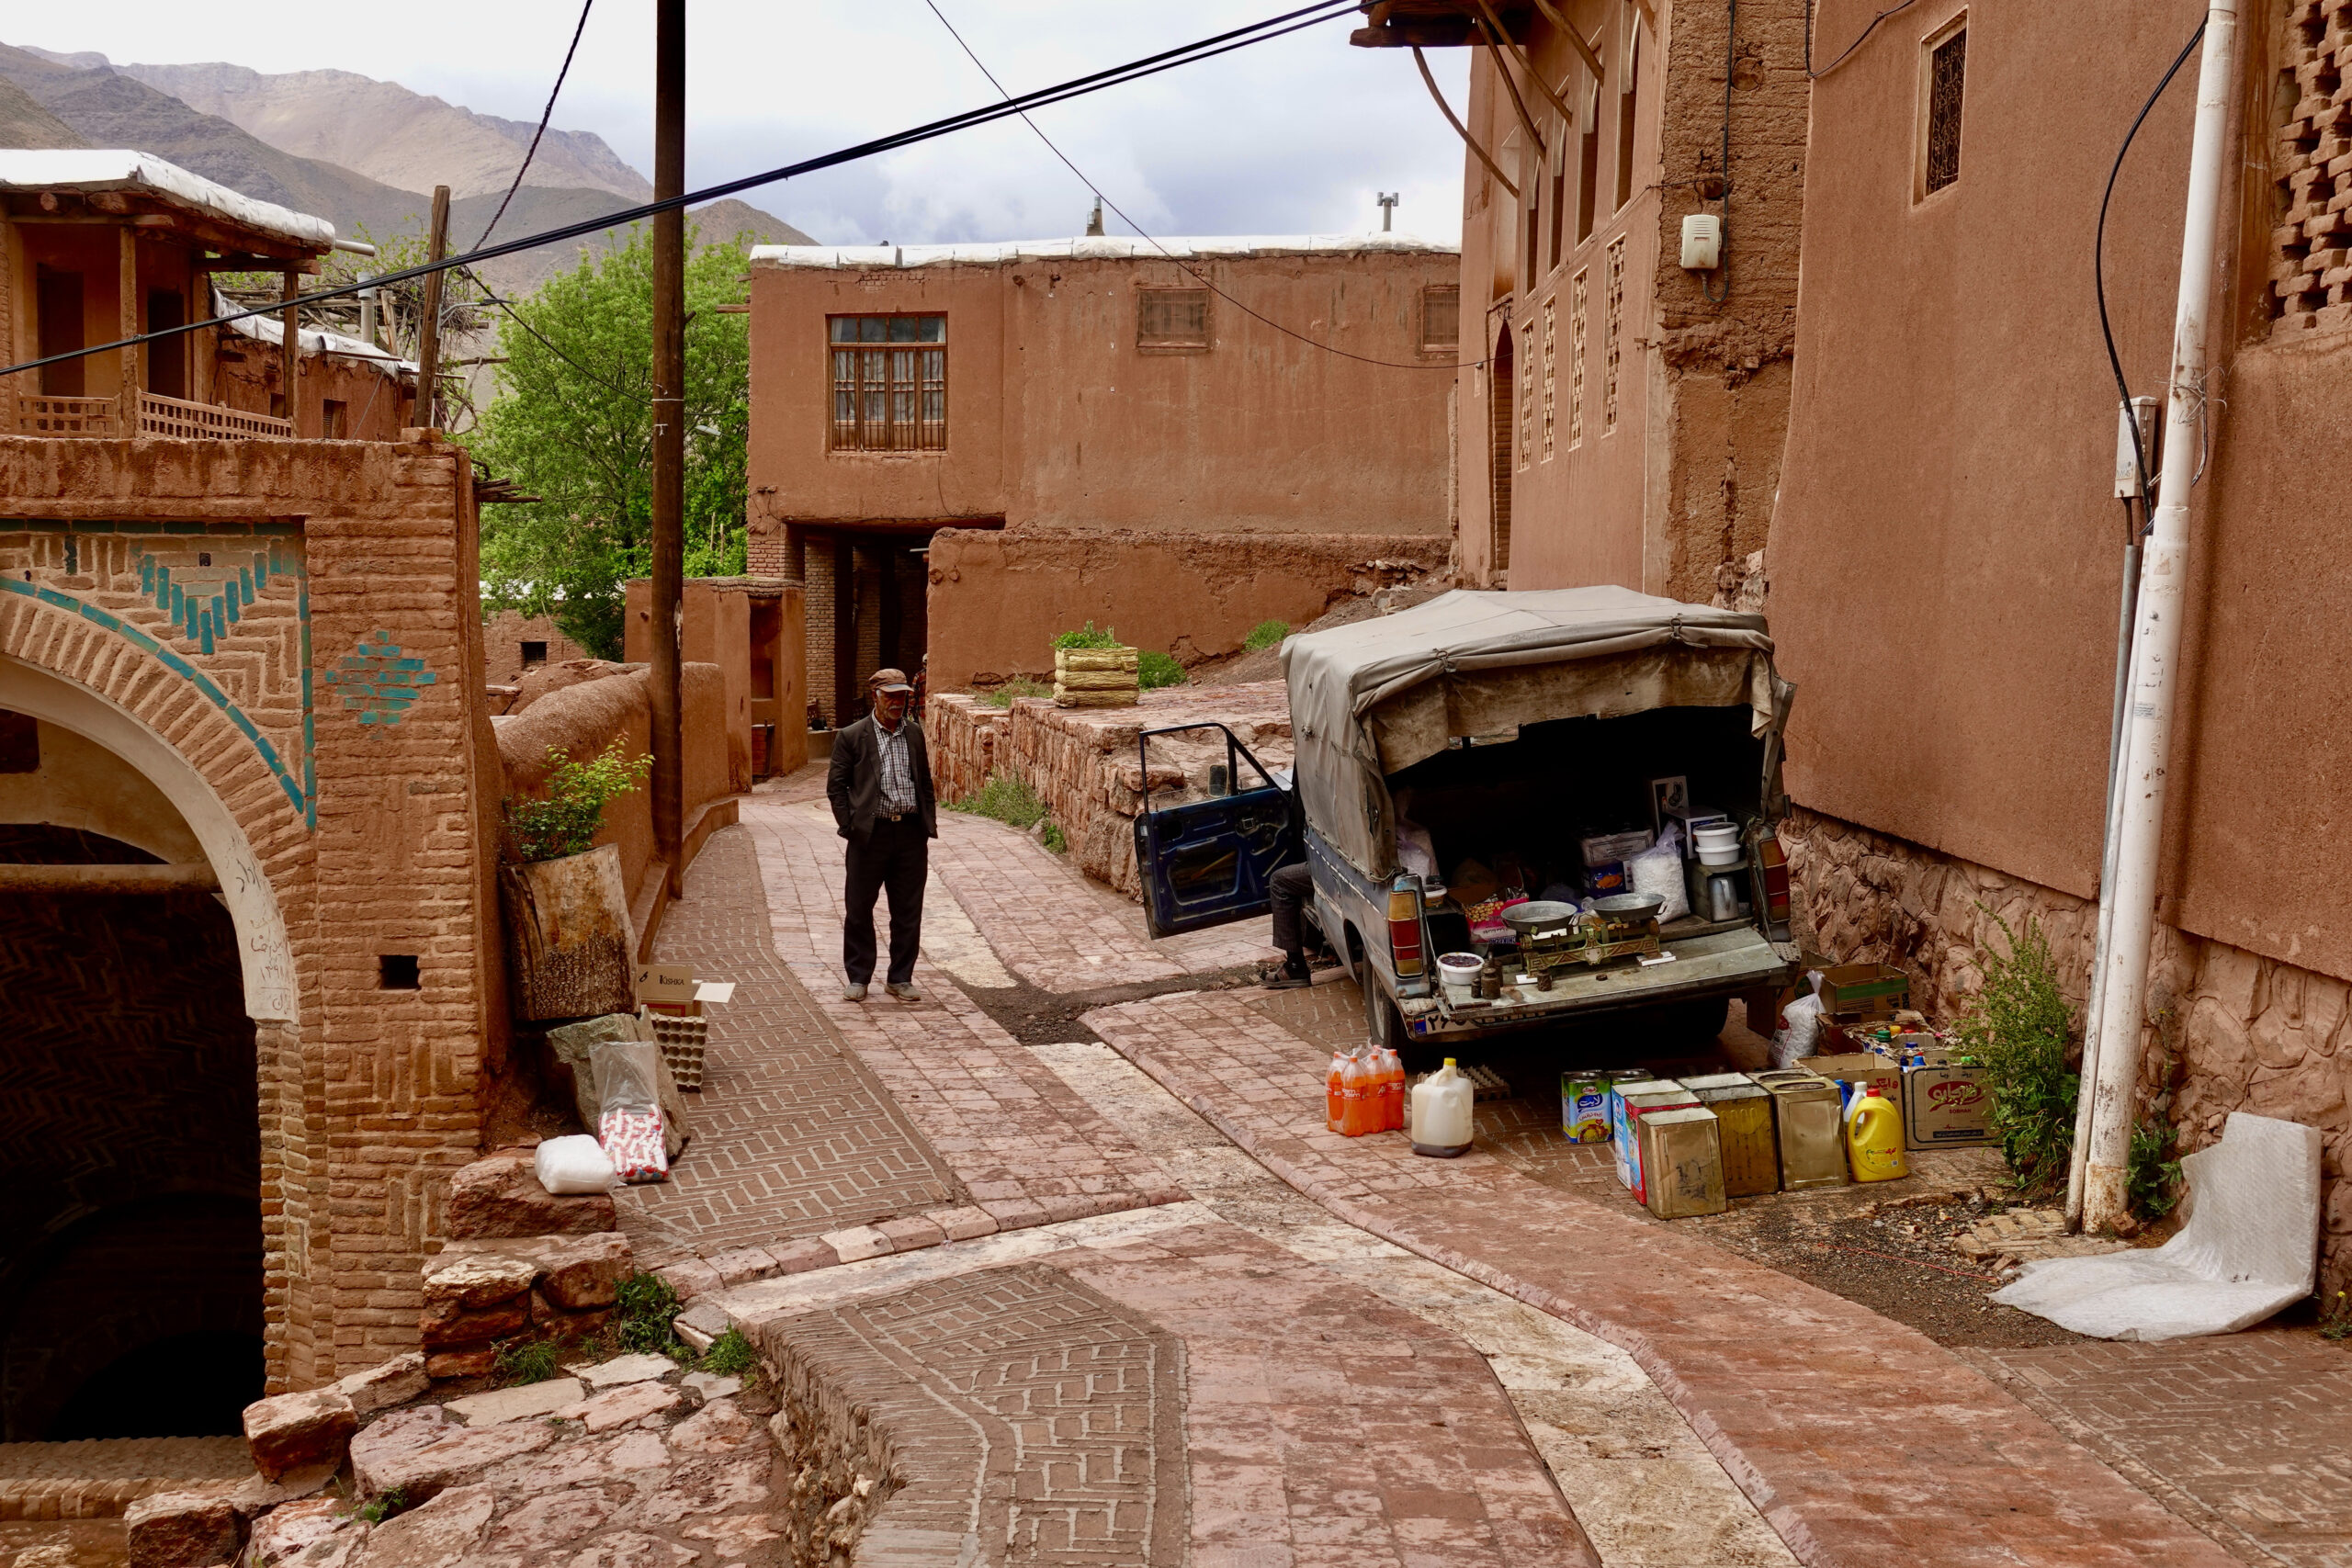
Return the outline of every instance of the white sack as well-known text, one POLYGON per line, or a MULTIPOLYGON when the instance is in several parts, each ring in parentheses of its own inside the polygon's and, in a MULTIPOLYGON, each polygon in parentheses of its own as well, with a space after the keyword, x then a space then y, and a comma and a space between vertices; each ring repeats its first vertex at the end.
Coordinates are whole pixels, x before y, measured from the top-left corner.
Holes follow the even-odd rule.
POLYGON ((1690 913, 1679 825, 1669 825, 1655 845, 1625 862, 1631 892, 1639 895, 1657 895, 1665 902, 1657 919, 1662 923, 1680 919, 1690 913))
POLYGON ((2031 1262, 1992 1300, 2040 1315, 2078 1334, 2103 1338, 2150 1341, 2233 1332, 2253 1325, 2312 1292, 2315 1285, 2320 1221, 2321 1131, 2291 1122, 2233 1111, 2219 1144, 2186 1156, 2182 1163, 2194 1203, 2182 1232, 2159 1248, 2031 1262))
POLYGON ((1823 978, 1819 972, 1808 972, 1804 981, 1810 988, 1782 1010, 1786 1024, 1773 1033, 1769 1052, 1774 1069, 1787 1069, 1796 1062, 1817 1054, 1815 1048, 1824 1006, 1817 994, 1823 978))
POLYGON ((541 1186, 553 1195, 582 1195, 608 1191, 616 1180, 616 1170, 594 1136, 581 1134, 545 1140, 538 1145, 535 1156, 535 1173, 541 1186))

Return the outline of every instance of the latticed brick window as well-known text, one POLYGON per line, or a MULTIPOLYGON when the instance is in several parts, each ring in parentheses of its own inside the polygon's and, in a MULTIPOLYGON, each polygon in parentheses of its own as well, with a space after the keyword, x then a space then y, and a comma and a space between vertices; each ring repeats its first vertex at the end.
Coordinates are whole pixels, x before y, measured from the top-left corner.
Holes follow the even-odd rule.
POLYGON ((2343 66, 2352 62, 2352 0, 2296 0, 2289 6, 2281 64, 2290 71, 2296 98, 2278 134, 2276 229, 2269 273, 2271 313, 2278 327, 2288 330, 2352 324, 2352 93, 2347 93, 2343 66))
POLYGON ((1422 290, 1420 348, 1425 353, 1457 351, 1459 344, 1460 289, 1458 285, 1428 285, 1422 290))
POLYGON ((1209 330, 1210 290, 1204 288, 1148 288, 1138 292, 1137 346, 1148 348, 1206 348, 1210 345, 1209 330))
POLYGON ((944 315, 848 315, 829 317, 829 338, 833 392, 831 446, 836 451, 944 451, 946 419, 944 315))
POLYGON ((1520 336, 1522 342, 1519 364, 1518 413, 1519 417, 1517 466, 1524 469, 1533 462, 1533 438, 1536 401, 1538 355, 1529 350, 1525 340, 1532 334, 1532 322, 1523 324, 1520 336))
POLYGON ((1542 369, 1542 457, 1547 461, 1555 455, 1556 399, 1555 363, 1556 333, 1555 300, 1546 299, 1543 312, 1542 369))
POLYGON ((1572 449, 1582 442, 1585 400, 1587 353, 1587 310, 1589 269, 1581 269, 1573 276, 1571 290, 1571 326, 1569 413, 1569 445, 1572 449))
POLYGON ((1607 247, 1604 291, 1604 366, 1602 382, 1602 420, 1604 434, 1613 432, 1619 423, 1620 401, 1619 392, 1625 241, 1622 234, 1607 247))

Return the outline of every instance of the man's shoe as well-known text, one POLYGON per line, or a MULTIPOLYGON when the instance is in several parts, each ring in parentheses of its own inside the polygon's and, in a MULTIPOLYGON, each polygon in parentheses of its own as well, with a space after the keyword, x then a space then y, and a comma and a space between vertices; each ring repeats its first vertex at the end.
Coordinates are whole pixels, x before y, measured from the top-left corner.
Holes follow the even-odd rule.
POLYGON ((914 1003, 921 1000, 921 995, 912 982, 891 982, 885 985, 888 994, 902 1003, 914 1003))
POLYGON ((845 983, 842 993, 842 1000, 853 1002, 863 1002, 867 998, 869 987, 867 983, 845 983))
POLYGON ((1311 974, 1302 969, 1294 969, 1286 964, 1277 965, 1261 976, 1261 987, 1273 990, 1310 987, 1313 983, 1311 974))

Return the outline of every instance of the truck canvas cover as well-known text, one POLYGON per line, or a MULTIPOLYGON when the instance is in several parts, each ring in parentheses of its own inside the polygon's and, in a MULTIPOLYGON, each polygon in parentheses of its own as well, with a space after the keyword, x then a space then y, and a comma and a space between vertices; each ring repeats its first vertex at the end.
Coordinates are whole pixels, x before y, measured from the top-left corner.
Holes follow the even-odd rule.
POLYGON ((1438 753, 1455 737, 1510 737, 1523 725, 1578 716, 1611 717, 1670 706, 1750 706, 1758 737, 1778 731, 1793 689, 1777 679, 1764 616, 1679 603, 1609 585, 1536 592, 1450 592, 1418 607, 1287 639, 1281 651, 1294 725, 1299 786, 1308 821, 1360 872, 1377 878, 1395 869, 1394 830, 1385 776, 1438 753))

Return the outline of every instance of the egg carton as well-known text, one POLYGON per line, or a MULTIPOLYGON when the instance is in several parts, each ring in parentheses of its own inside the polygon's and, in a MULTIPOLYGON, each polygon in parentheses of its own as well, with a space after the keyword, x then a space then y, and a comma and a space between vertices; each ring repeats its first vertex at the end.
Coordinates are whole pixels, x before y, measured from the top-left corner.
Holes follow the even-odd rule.
POLYGON ((680 1090, 699 1092, 703 1086, 708 1022, 707 1018, 682 1016, 642 1008, 639 1021, 657 1046, 675 1085, 680 1090))

